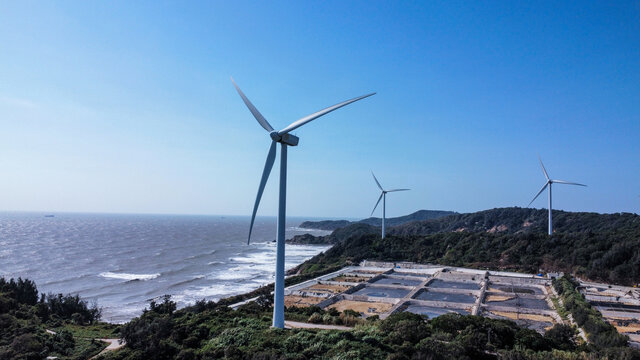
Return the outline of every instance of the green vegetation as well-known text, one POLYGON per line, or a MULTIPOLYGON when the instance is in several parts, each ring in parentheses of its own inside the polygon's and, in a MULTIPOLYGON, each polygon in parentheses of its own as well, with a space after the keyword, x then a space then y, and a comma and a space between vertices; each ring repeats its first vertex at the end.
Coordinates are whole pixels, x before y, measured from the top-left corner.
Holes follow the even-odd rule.
MULTIPOLYGON (((441 232, 454 232, 458 231, 475 232, 520 233, 546 233, 548 224, 548 211, 544 209, 536 209, 514 207, 498 208, 471 213, 453 215, 433 220, 412 222, 392 228, 388 232, 398 235, 426 235, 441 232)), ((640 227, 640 216, 628 213, 605 214, 581 212, 569 212, 554 210, 553 215, 554 230, 558 233, 570 233, 593 232, 597 233, 614 231, 625 232, 630 230, 637 231, 640 227)))
POLYGON ((551 300, 555 308, 562 319, 566 321, 568 320, 568 313, 566 309, 561 304, 558 297, 554 296, 551 296, 551 300))
MULTIPOLYGON (((547 233, 547 210, 513 207, 509 207, 462 214, 444 212, 432 218, 422 219, 413 216, 421 212, 394 219, 408 219, 391 224, 387 218, 388 233, 400 236, 422 236, 438 233, 461 232, 459 231, 475 233, 480 232, 505 233, 547 233)), ((554 228, 557 233, 577 233, 588 232, 601 233, 614 231, 619 232, 637 231, 640 227, 640 215, 627 213, 605 214, 578 212, 569 212, 553 210, 554 228)), ((372 217, 373 221, 364 221, 339 226, 341 232, 318 238, 324 239, 324 243, 333 244, 356 232, 375 233, 379 232, 380 219, 372 217)), ((317 222, 304 222, 311 228, 317 222)))
POLYGON ((564 304, 564 308, 571 313, 575 321, 586 333, 590 344, 600 349, 615 347, 622 347, 627 346, 628 341, 628 337, 618 333, 614 326, 604 321, 601 314, 596 310, 587 302, 582 294, 577 290, 578 284, 567 275, 554 281, 553 286, 562 298, 564 304))
MULTIPOLYGON (((618 359, 620 355, 638 359, 639 354, 630 348, 591 348, 575 344, 575 329, 564 325, 556 325, 544 335, 519 327, 512 321, 454 314, 447 314, 431 320, 411 313, 397 313, 384 320, 372 319, 358 319, 352 331, 301 329, 280 330, 271 328, 271 308, 268 301, 247 304, 236 311, 212 302, 202 302, 195 306, 175 311, 168 297, 160 304, 154 304, 141 316, 133 320, 122 328, 122 333, 128 344, 126 349, 101 356, 109 360, 164 359, 313 359, 550 359, 578 359, 599 358, 618 359)), ((352 312, 325 311, 314 307, 302 309, 294 308, 287 309, 286 317, 291 320, 308 319, 323 323, 358 316, 352 312)))
MULTIPOLYGON (((593 280, 626 285, 630 285, 640 282, 640 269, 637 265, 640 261, 640 227, 633 229, 597 233, 591 232, 557 233, 550 237, 543 233, 517 233, 455 232, 408 236, 389 235, 382 240, 378 234, 364 234, 359 227, 351 234, 345 234, 332 248, 301 265, 298 270, 305 274, 310 268, 315 271, 358 263, 363 260, 403 261, 506 270, 533 273, 540 271, 562 271, 593 280)), ((344 233, 352 227, 348 227, 334 231, 344 233)))
POLYGON ((107 345, 75 334, 87 334, 98 331, 106 335, 106 329, 111 329, 111 335, 118 327, 114 325, 97 323, 100 317, 100 310, 95 306, 90 306, 77 296, 57 294, 39 295, 35 284, 31 280, 15 279, 6 280, 0 277, 0 360, 18 359, 22 360, 43 359, 47 356, 56 356, 61 359, 86 359, 102 350, 107 345), (46 333, 45 329, 55 329, 55 334, 46 333))
MULTIPOLYGON (((300 226, 301 228, 327 230, 333 230, 353 224, 364 224, 374 226, 379 226, 382 218, 372 217, 361 220, 353 222, 345 220, 304 221, 300 226)), ((436 219, 451 215, 457 214, 456 212, 435 210, 420 210, 411 214, 403 216, 385 219, 388 226, 396 226, 411 222, 436 219)))

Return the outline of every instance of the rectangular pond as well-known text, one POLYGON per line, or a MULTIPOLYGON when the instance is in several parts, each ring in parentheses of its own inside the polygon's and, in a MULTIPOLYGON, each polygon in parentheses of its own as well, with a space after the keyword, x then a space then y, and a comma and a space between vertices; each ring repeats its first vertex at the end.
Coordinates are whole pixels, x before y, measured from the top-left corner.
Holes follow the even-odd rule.
POLYGON ((430 288, 442 288, 457 289, 478 290, 481 288, 479 283, 469 282, 460 282, 445 280, 437 279, 432 280, 427 286, 430 288))
POLYGON ((456 313, 464 315, 469 315, 470 313, 469 311, 461 309, 448 309, 436 307, 432 307, 419 305, 409 305, 405 311, 410 312, 415 314, 424 315, 431 319, 447 313, 456 313))
POLYGON ((618 311, 625 312, 636 313, 640 312, 640 306, 629 304, 620 303, 614 302, 594 301, 590 301, 591 305, 595 307, 599 310, 601 309, 607 311, 618 311))
POLYGON ((429 273, 408 272, 403 271, 401 272, 397 271, 393 271, 392 274, 393 275, 404 276, 411 276, 416 277, 427 278, 431 277, 431 274, 429 273))
POLYGON ((450 293, 431 291, 421 289, 414 298, 416 299, 430 301, 438 301, 458 303, 467 303, 472 304, 476 302, 476 297, 471 294, 464 294, 450 293))
POLYGON ((374 287, 366 287, 357 291, 352 295, 362 295, 374 297, 389 298, 402 298, 406 296, 411 290, 401 289, 378 288, 374 287))
POLYGON ((486 304, 501 306, 515 307, 515 308, 519 307, 532 309, 545 310, 549 309, 547 302, 543 299, 528 298, 516 297, 511 298, 507 300, 499 301, 485 301, 486 304))
POLYGON ((417 286, 421 284, 422 280, 403 278, 402 279, 396 278, 392 278, 384 277, 382 278, 377 280, 372 283, 375 284, 395 285, 406 286, 417 286))
POLYGON ((491 284, 490 290, 496 289, 502 292, 512 293, 525 294, 538 295, 542 295, 545 293, 540 288, 528 286, 509 285, 505 285, 491 284))

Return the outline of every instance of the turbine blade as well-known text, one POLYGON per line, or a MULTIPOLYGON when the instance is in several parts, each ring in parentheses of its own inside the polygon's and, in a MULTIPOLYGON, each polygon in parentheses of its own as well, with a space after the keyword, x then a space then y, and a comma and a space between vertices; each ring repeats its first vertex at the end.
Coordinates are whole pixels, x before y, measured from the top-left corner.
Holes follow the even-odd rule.
POLYGON ((392 189, 394 190, 389 190, 386 192, 390 192, 403 191, 407 191, 412 189, 392 189))
POLYGON ((354 98, 337 104, 324 109, 302 118, 292 123, 288 126, 278 132, 279 135, 283 135, 315 119, 335 110, 352 103, 370 96, 374 95, 375 93, 369 94, 354 98))
POLYGON ((385 191, 384 190, 381 186, 379 182, 375 176, 373 172, 371 172, 374 179, 377 185, 381 191, 385 191))
POLYGON ((582 184, 573 182, 570 182, 562 180, 553 180, 553 183, 567 184, 571 185, 575 185, 582 186, 586 187, 587 185, 582 184))
POLYGON ((541 156, 537 156, 539 157, 539 161, 542 168, 544 174, 547 180, 551 180, 550 179, 546 170, 544 166, 540 157, 541 156))
POLYGON ((370 216, 373 215, 373 214, 382 198, 384 194, 384 192, 382 192, 375 205, 372 211, 370 216))
POLYGON ((270 124, 250 101, 241 90, 231 77, 231 80, 238 93, 250 111, 262 127, 269 132, 273 132, 274 130, 270 124))
POLYGON ((549 182, 547 182, 531 201, 527 206, 528 208, 546 188, 548 186, 549 182))
POLYGON ((249 245, 253 226, 258 207, 265 187, 268 179, 275 160, 276 154, 276 142, 272 141, 265 164, 265 165, 254 205, 251 219, 249 232, 247 244, 249 245))

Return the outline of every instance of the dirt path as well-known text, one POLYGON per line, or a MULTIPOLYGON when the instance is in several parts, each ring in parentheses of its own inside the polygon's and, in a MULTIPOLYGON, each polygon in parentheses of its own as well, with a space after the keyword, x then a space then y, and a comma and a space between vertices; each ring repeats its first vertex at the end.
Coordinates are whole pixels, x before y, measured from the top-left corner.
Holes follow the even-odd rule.
POLYGON ((104 342, 108 343, 109 345, 99 353, 92 357, 88 359, 90 360, 96 358, 101 355, 107 352, 117 350, 125 346, 126 344, 124 340, 118 339, 94 339, 104 342))
MULTIPOLYGON (((107 347, 97 354, 90 358, 88 359, 90 360, 96 358, 101 355, 107 352, 117 350, 125 346, 126 342, 122 339, 113 339, 103 338, 99 338, 97 339, 92 339, 94 340, 101 341, 109 344, 107 347)), ((49 329, 45 329, 45 331, 49 334, 54 335, 58 334, 56 332, 49 329)))

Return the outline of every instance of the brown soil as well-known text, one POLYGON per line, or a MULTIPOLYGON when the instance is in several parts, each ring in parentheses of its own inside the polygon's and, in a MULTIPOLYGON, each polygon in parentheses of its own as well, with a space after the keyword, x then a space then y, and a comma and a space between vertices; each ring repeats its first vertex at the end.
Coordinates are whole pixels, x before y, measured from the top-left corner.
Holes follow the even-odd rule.
POLYGON ((640 331, 640 323, 627 318, 628 319, 619 319, 607 318, 606 320, 611 324, 621 333, 635 333, 636 331, 640 331), (619 322, 623 323, 620 325, 617 323, 619 322))
POLYGON ((514 320, 518 319, 525 320, 529 320, 541 322, 548 322, 555 323, 555 320, 551 317, 546 315, 530 314, 526 314, 520 313, 520 314, 513 312, 491 311, 492 314, 510 319, 514 320))
POLYGON ((290 306, 305 307, 315 305, 324 300, 326 298, 316 297, 309 297, 311 296, 306 297, 290 295, 286 295, 284 300, 285 302, 285 306, 290 307, 290 306))
POLYGON ((386 271, 386 270, 377 271, 371 270, 355 270, 351 272, 354 273, 366 274, 375 275, 380 274, 386 271))
POLYGON ((365 282, 370 279, 369 278, 356 276, 346 276, 343 275, 330 279, 331 281, 342 282, 351 282, 356 283, 361 282, 365 282))
POLYGON ((304 291, 311 291, 326 292, 334 294, 343 292, 350 288, 352 286, 342 285, 338 285, 320 284, 316 284, 303 289, 301 290, 304 291))
POLYGON ((387 303, 380 303, 359 301, 341 300, 329 306, 329 308, 334 308, 341 312, 345 310, 350 309, 360 313, 364 313, 366 316, 377 315, 385 312, 389 310, 394 305, 387 303))
POLYGON ((499 302, 509 300, 514 298, 514 296, 510 296, 492 295, 488 295, 485 299, 486 302, 499 302))

